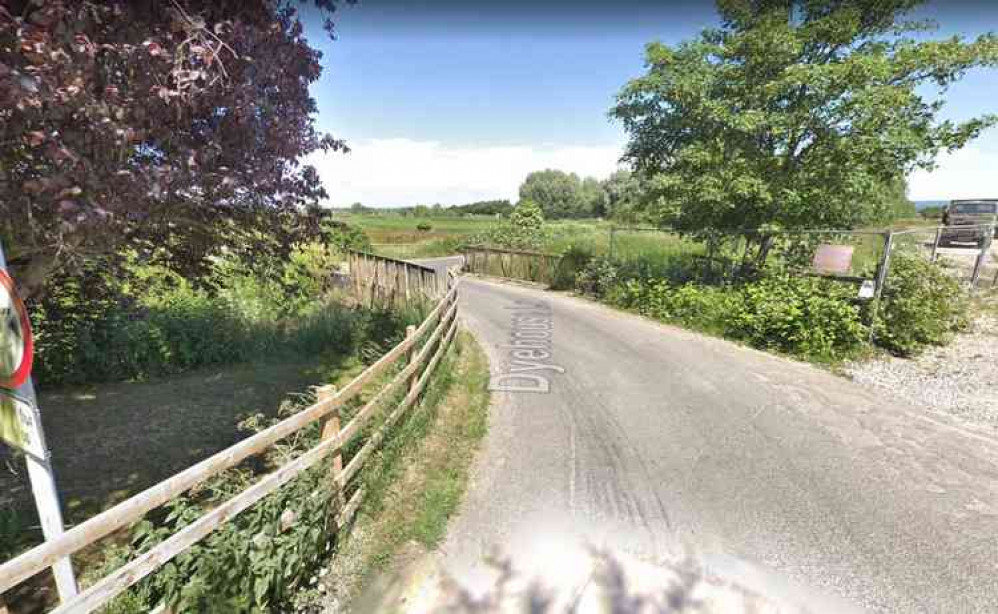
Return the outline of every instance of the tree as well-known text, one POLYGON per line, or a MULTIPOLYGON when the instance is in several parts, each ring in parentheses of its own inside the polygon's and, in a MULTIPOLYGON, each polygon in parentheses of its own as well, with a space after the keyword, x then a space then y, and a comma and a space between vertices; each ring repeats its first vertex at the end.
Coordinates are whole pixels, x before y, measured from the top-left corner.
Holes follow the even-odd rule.
POLYGON ((545 216, 550 219, 573 217, 581 217, 580 212, 581 207, 580 196, 581 185, 578 176, 573 173, 569 174, 559 170, 547 169, 547 170, 531 172, 526 178, 519 188, 519 194, 521 201, 531 201, 539 205, 545 216))
POLYGON ((937 152, 956 150, 997 120, 991 115, 959 123, 936 120, 943 102, 922 98, 922 85, 933 85, 941 93, 971 67, 994 66, 998 60, 998 39, 991 33, 969 43, 957 37, 941 41, 916 41, 907 35, 929 26, 901 21, 918 0, 721 0, 718 6, 723 22, 720 28, 705 31, 697 38, 674 47, 655 42, 646 48, 647 74, 626 84, 610 114, 622 123, 629 137, 624 156, 646 179, 650 194, 644 210, 656 221, 695 235, 773 225, 786 228, 851 227, 882 217, 890 199, 882 197, 895 181, 915 168, 930 168, 937 152))
MULTIPOLYGON (((48 276, 60 267, 78 266, 85 258, 113 253, 126 243, 193 232, 210 244, 213 236, 236 227, 269 227, 272 213, 298 211, 326 195, 314 168, 298 161, 313 150, 345 150, 344 144, 314 128, 315 103, 307 89, 320 75, 319 53, 309 46, 292 0, 131 2, 126 0, 49 0, 43 3, 15 0, 0 5, 0 216, 0 231, 25 294, 39 295, 48 276)), ((313 0, 327 16, 335 7, 335 0, 313 0)))
POLYGON ((472 239, 470 243, 492 245, 516 249, 536 249, 541 246, 545 237, 545 218, 541 207, 532 200, 521 200, 513 209, 508 218, 495 225, 472 239))
POLYGON ((908 219, 917 217, 918 213, 915 204, 907 196, 908 185, 905 177, 896 177, 885 184, 884 189, 879 193, 883 203, 877 208, 884 211, 883 223, 889 223, 901 219, 908 219))
POLYGON ((580 207, 583 216, 588 217, 605 217, 607 210, 607 195, 600 181, 592 177, 586 177, 581 183, 579 191, 580 207))
POLYGON ((642 183, 637 175, 627 170, 618 170, 605 180, 602 185, 606 200, 606 216, 617 221, 628 223, 637 223, 641 218, 639 210, 643 203, 643 196, 642 183))

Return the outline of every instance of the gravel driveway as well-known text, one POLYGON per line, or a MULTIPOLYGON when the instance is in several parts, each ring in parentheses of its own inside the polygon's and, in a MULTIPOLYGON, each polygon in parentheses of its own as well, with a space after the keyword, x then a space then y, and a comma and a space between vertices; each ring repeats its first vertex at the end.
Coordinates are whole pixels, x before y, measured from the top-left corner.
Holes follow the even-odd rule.
POLYGON ((970 331, 960 334, 947 346, 930 349, 915 359, 902 359, 892 357, 848 365, 846 371, 855 381, 871 387, 887 390, 892 394, 931 411, 948 414, 972 424, 998 432, 998 318, 992 315, 983 314, 976 319, 970 331))

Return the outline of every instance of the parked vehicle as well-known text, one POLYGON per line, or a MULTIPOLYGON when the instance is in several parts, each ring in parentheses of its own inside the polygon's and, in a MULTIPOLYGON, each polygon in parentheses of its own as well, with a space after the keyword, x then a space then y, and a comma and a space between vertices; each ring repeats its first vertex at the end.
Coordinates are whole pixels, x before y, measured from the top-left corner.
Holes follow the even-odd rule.
POLYGON ((986 243, 986 231, 980 226, 988 224, 998 225, 998 199, 976 199, 974 200, 952 200, 943 213, 943 223, 947 228, 940 238, 940 243, 946 245, 956 242, 972 242, 982 246, 986 243))

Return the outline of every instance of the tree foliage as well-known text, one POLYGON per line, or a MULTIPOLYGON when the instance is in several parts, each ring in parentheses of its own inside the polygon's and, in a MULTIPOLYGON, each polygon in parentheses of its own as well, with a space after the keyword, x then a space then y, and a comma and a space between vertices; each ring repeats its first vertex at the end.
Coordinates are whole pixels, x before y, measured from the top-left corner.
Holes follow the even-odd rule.
POLYGON ((643 182, 638 175, 627 170, 618 170, 612 174, 602 184, 605 195, 606 216, 616 221, 633 224, 640 222, 642 215, 641 209, 643 204, 644 196, 643 182))
POLYGON ((583 181, 575 174, 553 169, 531 172, 518 189, 521 200, 531 201, 539 205, 547 219, 595 217, 604 215, 606 205, 604 192, 598 180, 588 177, 583 181))
POLYGON ((514 208, 509 218, 495 225, 487 231, 472 238, 471 243, 503 247, 515 249, 539 249, 544 242, 546 231, 544 213, 538 204, 530 200, 521 200, 514 208))
MULTIPOLYGON (((308 45, 293 0, 149 1, 51 0, 43 3, 15 0, 0 5, 0 231, 27 294, 38 293, 46 277, 61 266, 79 267, 87 256, 112 252, 130 241, 210 241, 215 234, 236 227, 269 227, 271 213, 297 210, 325 195, 315 169, 298 161, 312 151, 344 149, 343 143, 316 131, 312 118, 317 108, 307 89, 320 75, 319 53, 308 45)), ((315 0, 314 4, 327 14, 335 8, 334 0, 315 0)))
POLYGON ((969 69, 998 63, 998 39, 991 33, 969 42, 957 37, 944 40, 915 40, 911 34, 930 29, 929 24, 904 22, 904 15, 920 2, 913 0, 721 0, 722 25, 676 47, 654 42, 647 47, 647 74, 626 84, 610 114, 622 123, 630 138, 623 157, 649 178, 650 198, 645 210, 657 221, 691 233, 729 231, 771 225, 788 228, 850 227, 883 217, 892 203, 891 186, 914 168, 930 168, 937 152, 956 150, 997 120, 991 115, 959 123, 937 120, 943 101, 923 98, 923 85, 933 85, 941 93, 969 69))

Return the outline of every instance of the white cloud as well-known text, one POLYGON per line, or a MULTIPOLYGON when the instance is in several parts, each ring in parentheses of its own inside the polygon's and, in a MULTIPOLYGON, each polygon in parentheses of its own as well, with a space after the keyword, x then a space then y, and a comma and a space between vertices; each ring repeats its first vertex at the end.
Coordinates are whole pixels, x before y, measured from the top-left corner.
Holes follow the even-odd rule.
POLYGON ((937 159, 937 168, 931 171, 916 170, 909 178, 909 198, 913 200, 944 200, 970 198, 998 198, 998 146, 992 146, 979 142, 950 154, 942 154, 937 159))
POLYGON ((329 204, 344 206, 357 201, 369 206, 385 206, 441 203, 446 205, 500 198, 516 201, 519 185, 530 171, 551 168, 604 178, 616 169, 621 150, 619 146, 502 146, 454 147, 431 141, 419 141, 399 138, 351 142, 350 154, 317 154, 309 160, 318 170, 329 196, 329 204))

